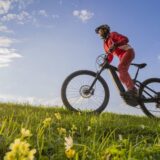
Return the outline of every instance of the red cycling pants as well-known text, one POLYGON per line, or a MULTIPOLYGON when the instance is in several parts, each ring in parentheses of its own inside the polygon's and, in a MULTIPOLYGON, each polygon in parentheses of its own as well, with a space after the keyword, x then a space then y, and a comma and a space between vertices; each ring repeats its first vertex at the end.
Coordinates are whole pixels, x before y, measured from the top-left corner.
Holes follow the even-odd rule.
POLYGON ((126 51, 121 58, 120 61, 119 66, 118 64, 119 77, 122 83, 126 86, 128 90, 132 90, 134 88, 134 84, 128 72, 129 67, 131 63, 135 56, 134 50, 132 49, 130 49, 126 51))

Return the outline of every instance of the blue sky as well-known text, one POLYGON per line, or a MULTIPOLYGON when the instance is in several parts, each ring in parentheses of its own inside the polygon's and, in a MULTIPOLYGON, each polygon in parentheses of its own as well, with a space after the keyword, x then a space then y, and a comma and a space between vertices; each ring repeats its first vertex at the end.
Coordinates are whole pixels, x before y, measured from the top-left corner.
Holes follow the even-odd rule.
MULTIPOLYGON (((61 104, 60 91, 62 83, 66 76, 75 70, 84 69, 96 70, 95 65, 95 60, 98 55, 104 53, 102 41, 94 32, 95 28, 101 24, 107 24, 111 26, 111 30, 121 33, 129 37, 130 43, 134 48, 136 52, 136 57, 134 61, 138 63, 145 62, 149 65, 142 70, 139 79, 143 81, 147 78, 154 77, 160 77, 159 67, 160 69, 160 25, 159 12, 160 2, 157 0, 136 0, 132 1, 124 0, 74 0, 0 0, 0 101, 29 102, 35 104, 46 104, 48 105, 61 104)), ((107 73, 103 73, 103 77, 105 78, 109 85, 111 93, 111 99, 108 106, 108 111, 123 113, 137 113, 137 110, 129 107, 123 103, 118 94, 116 94, 116 89, 107 73)), ((113 64, 118 65, 118 60, 115 56, 113 64)), ((135 70, 132 66, 129 73, 134 74, 135 70)))

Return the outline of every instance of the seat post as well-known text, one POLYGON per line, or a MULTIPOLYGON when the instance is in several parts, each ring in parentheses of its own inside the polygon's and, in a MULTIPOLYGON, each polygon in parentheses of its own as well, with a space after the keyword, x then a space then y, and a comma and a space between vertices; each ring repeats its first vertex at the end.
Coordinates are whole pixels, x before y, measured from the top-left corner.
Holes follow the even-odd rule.
POLYGON ((139 67, 138 67, 134 80, 135 81, 136 81, 139 71, 139 67))

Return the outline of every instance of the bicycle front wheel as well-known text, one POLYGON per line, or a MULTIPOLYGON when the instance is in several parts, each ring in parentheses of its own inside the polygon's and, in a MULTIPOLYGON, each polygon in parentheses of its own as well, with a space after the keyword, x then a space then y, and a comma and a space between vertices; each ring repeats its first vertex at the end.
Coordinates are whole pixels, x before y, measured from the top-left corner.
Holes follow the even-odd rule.
POLYGON ((91 71, 85 70, 81 70, 73 73, 66 78, 62 86, 61 93, 61 97, 64 104, 67 108, 73 111, 82 111, 89 112, 100 113, 104 110, 108 103, 109 99, 109 90, 108 86, 105 81, 100 75, 91 90, 89 90, 89 89, 96 77, 96 73, 91 71))
POLYGON ((150 117, 160 118, 160 79, 158 78, 150 78, 143 82, 141 86, 140 85, 139 94, 140 98, 141 96, 140 104, 141 108, 146 115, 150 117))

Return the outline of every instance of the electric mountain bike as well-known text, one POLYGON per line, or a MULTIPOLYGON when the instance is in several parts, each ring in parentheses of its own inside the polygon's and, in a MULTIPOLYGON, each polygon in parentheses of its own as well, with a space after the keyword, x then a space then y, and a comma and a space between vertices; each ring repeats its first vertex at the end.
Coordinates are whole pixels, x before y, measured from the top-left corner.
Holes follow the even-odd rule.
POLYGON ((107 83, 100 74, 106 69, 109 71, 116 85, 119 92, 125 103, 133 107, 137 107, 139 105, 142 110, 147 116, 151 117, 160 118, 160 78, 150 78, 142 82, 137 79, 140 69, 144 68, 147 64, 143 63, 139 64, 132 63, 131 65, 137 67, 137 71, 133 80, 138 91, 137 96, 125 95, 124 93, 126 92, 125 88, 122 84, 118 76, 118 69, 114 66, 110 64, 107 59, 107 54, 103 54, 99 56, 98 55, 96 63, 98 64, 99 68, 97 72, 95 72, 88 70, 82 70, 76 71, 69 75, 64 81, 61 90, 61 96, 63 103, 67 109, 80 112, 83 111, 91 113, 101 113, 106 107, 109 101, 110 95, 109 88, 107 83))

